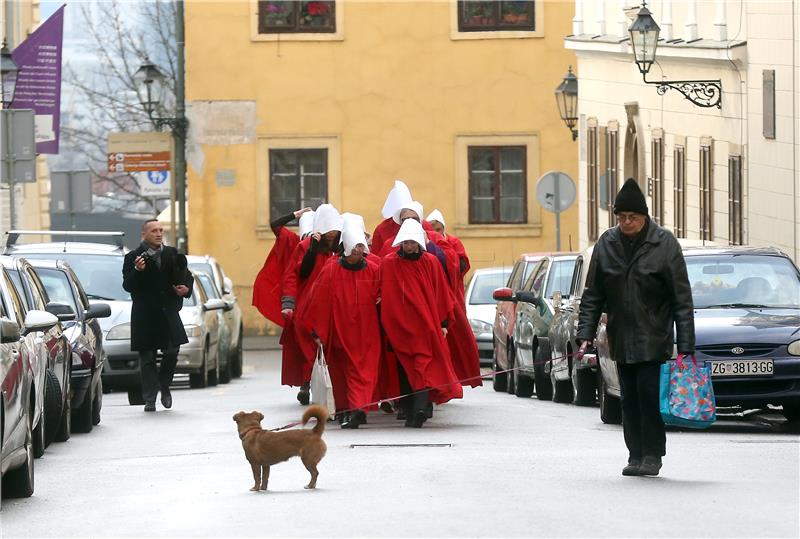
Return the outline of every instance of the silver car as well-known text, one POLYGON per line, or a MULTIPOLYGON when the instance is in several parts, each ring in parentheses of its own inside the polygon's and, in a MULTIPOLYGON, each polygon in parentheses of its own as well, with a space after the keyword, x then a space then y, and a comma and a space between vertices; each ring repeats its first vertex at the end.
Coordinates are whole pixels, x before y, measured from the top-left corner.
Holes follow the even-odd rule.
POLYGON ((218 351, 220 336, 221 322, 217 312, 224 310, 226 305, 222 299, 208 297, 202 284, 195 275, 192 295, 184 299, 183 307, 179 314, 184 326, 189 342, 180 346, 179 354, 175 373, 189 373, 190 388, 201 388, 217 384, 219 369, 218 351))
POLYGON ((218 290, 222 292, 222 299, 230 306, 225 312, 225 322, 230 331, 231 340, 230 351, 231 373, 233 378, 239 378, 242 374, 243 356, 242 347, 243 325, 241 308, 235 295, 233 282, 225 273, 222 267, 214 257, 208 255, 200 256, 189 255, 187 259, 190 271, 201 271, 211 275, 218 290))
MULTIPOLYGON (((232 340, 231 329, 227 323, 227 316, 232 309, 231 303, 225 302, 224 308, 217 311, 219 337, 217 349, 218 381, 224 384, 230 382, 232 377, 232 357, 231 350, 232 340)), ((222 293, 217 287, 213 279, 208 273, 200 271, 194 271, 193 274, 200 283, 208 299, 222 299, 222 293)))
POLYGON ((512 267, 496 267, 475 270, 469 282, 465 294, 466 314, 477 342, 481 365, 492 365, 494 357, 493 324, 495 319, 497 302, 493 298, 494 289, 504 287, 511 272, 512 267))

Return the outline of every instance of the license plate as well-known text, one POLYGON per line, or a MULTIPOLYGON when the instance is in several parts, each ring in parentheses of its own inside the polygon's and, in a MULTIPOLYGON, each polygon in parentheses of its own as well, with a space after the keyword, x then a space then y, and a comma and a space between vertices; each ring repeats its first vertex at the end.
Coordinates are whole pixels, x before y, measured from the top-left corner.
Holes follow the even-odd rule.
POLYGON ((773 374, 773 359, 754 359, 751 360, 710 361, 710 364, 712 377, 747 376, 769 376, 773 374))

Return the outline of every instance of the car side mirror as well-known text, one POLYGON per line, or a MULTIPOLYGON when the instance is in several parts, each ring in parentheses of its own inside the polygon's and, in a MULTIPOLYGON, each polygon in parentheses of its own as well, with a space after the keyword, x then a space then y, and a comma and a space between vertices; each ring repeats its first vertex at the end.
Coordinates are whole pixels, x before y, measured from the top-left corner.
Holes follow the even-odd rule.
POLYGON ((21 337, 19 324, 3 316, 0 320, 0 342, 4 343, 13 343, 19 341, 21 337))
POLYGON ((232 294, 233 292, 233 284, 232 280, 228 277, 226 276, 223 280, 223 294, 227 295, 228 294, 232 294))
POLYGON ((55 315, 45 311, 36 310, 32 310, 27 312, 24 323, 25 327, 25 335, 34 331, 47 331, 58 324, 59 320, 55 315))
POLYGON ((224 300, 225 305, 224 310, 227 311, 231 311, 234 307, 234 302, 232 301, 224 300))
POLYGON ((494 290, 493 295, 493 299, 497 301, 516 301, 513 290, 507 287, 503 287, 494 290))
POLYGON ((75 320, 77 316, 72 307, 66 304, 51 302, 45 306, 45 311, 54 315, 62 322, 75 320))
POLYGON ((104 303, 95 303, 90 305, 86 312, 85 317, 86 319, 103 318, 107 318, 111 316, 111 310, 109 305, 104 303))
POLYGON ((520 291, 516 293, 516 295, 518 301, 532 304, 538 307, 541 305, 541 300, 536 296, 535 292, 529 291, 520 291))
POLYGON ((225 309, 226 305, 224 301, 220 299, 211 299, 203 304, 203 310, 206 311, 218 310, 225 309))

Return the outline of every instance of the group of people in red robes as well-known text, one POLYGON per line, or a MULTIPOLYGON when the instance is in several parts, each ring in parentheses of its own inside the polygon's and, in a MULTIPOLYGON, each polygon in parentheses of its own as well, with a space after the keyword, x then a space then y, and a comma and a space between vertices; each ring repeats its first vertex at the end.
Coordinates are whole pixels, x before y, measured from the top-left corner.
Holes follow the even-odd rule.
POLYGON ((447 230, 442 212, 435 210, 423 220, 423 206, 412 198, 407 185, 397 180, 382 209, 384 219, 369 236, 362 215, 340 212, 330 204, 322 204, 314 211, 306 207, 271 222, 276 241, 254 283, 253 303, 265 317, 282 328, 282 385, 299 386, 298 402, 309 404, 312 366, 320 348, 324 353, 330 374, 336 412, 342 428, 354 429, 367 422, 367 413, 379 409, 397 414, 407 427, 421 427, 433 414, 433 406, 463 396, 462 386, 482 385, 477 345, 466 316, 463 281, 470 264, 463 244, 447 230), (298 219, 299 235, 287 228, 288 224, 298 219))

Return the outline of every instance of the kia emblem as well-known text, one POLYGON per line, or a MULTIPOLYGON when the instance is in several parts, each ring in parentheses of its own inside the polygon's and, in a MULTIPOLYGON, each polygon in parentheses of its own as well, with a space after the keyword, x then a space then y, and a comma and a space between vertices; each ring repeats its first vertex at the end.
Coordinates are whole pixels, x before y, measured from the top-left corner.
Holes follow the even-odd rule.
POLYGON ((739 355, 743 354, 745 350, 741 347, 737 347, 739 346, 732 348, 731 351, 734 354, 739 355))

